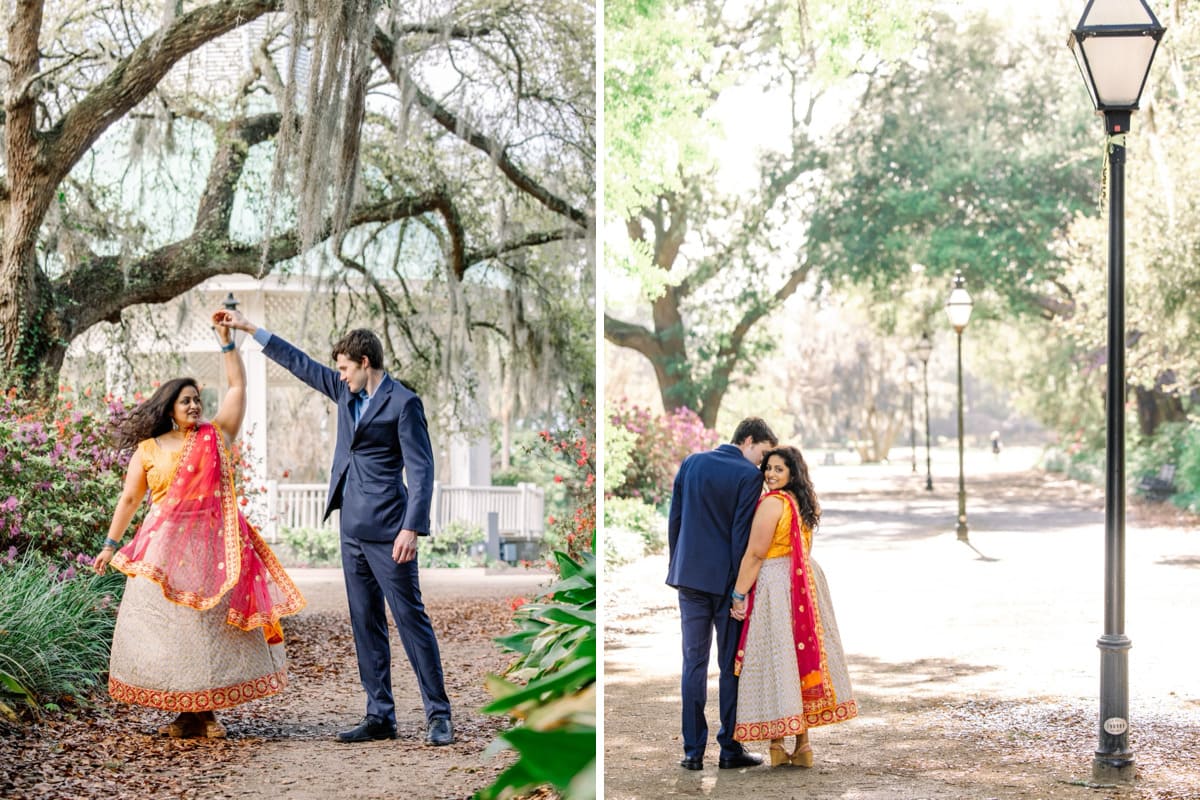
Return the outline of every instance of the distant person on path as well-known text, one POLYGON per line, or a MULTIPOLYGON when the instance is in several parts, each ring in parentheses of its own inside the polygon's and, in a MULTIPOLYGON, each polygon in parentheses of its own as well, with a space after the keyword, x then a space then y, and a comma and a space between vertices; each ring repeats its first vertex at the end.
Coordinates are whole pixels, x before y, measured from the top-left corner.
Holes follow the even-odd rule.
POLYGON ((993 430, 990 435, 991 447, 993 454, 998 457, 1001 451, 1001 447, 1000 434, 998 430, 993 430))
POLYGON ((421 398, 383 371, 383 348, 375 333, 362 329, 350 331, 331 350, 337 369, 319 363, 278 336, 248 321, 239 311, 221 311, 225 325, 250 333, 263 347, 263 353, 338 405, 337 435, 325 516, 340 508, 340 542, 345 582, 361 682, 367 696, 366 715, 357 727, 336 734, 339 740, 347 743, 396 738, 396 718, 390 671, 391 657, 385 602, 390 607, 405 651, 417 679, 427 723, 426 743, 445 746, 453 742, 450 703, 446 692, 438 642, 421 598, 416 556, 418 537, 428 535, 434 477, 433 456, 421 398))
POLYGON ((129 577, 118 612, 110 655, 109 692, 117 701, 181 712, 158 732, 176 738, 224 738, 227 730, 215 717, 215 711, 281 692, 287 684, 280 618, 303 609, 304 599, 265 542, 240 512, 228 445, 239 433, 245 410, 245 370, 227 328, 218 327, 229 387, 212 422, 203 421, 200 390, 193 378, 173 378, 116 423, 117 449, 134 449, 106 541, 94 562, 94 571, 104 575, 109 564, 129 577), (132 540, 122 548, 121 539, 149 489, 153 506, 132 540))
POLYGON ((808 735, 809 728, 850 720, 858 714, 826 580, 818 564, 810 556, 812 536, 820 521, 820 506, 801 451, 787 446, 768 451, 762 470, 768 492, 760 500, 752 524, 750 538, 733 591, 732 618, 744 621, 735 670, 740 677, 734 738, 740 742, 770 740, 771 765, 813 766, 814 758, 808 735), (795 746, 791 754, 783 748, 784 736, 795 736, 795 746))
POLYGON ((723 769, 760 765, 762 757, 748 752, 732 736, 738 692, 733 659, 742 624, 730 617, 731 590, 739 563, 746 548, 755 507, 761 493, 762 476, 758 469, 765 451, 777 444, 778 438, 760 418, 746 418, 737 426, 731 443, 686 457, 675 479, 669 515, 669 567, 666 583, 678 590, 682 629, 683 662, 681 684, 684 757, 679 764, 687 770, 701 770, 708 737, 708 726, 704 711, 707 698, 708 665, 714 629, 716 633, 719 671, 720 755, 718 765, 723 769))

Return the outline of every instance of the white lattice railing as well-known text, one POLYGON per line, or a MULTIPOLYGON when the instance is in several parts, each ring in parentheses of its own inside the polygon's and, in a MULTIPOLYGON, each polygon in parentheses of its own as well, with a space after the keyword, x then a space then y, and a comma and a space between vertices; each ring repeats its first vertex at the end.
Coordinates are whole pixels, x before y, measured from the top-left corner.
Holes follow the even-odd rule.
POLYGON ((521 483, 514 487, 498 486, 445 486, 435 483, 431 516, 434 535, 452 522, 461 522, 482 527, 486 532, 488 512, 497 512, 499 516, 499 531, 501 538, 508 540, 537 541, 544 535, 545 511, 544 489, 528 483, 521 483))
MULTIPOLYGON (((498 512, 500 537, 509 541, 539 541, 545 530, 545 493, 543 488, 526 483, 513 487, 491 486, 445 486, 435 483, 431 512, 432 533, 436 534, 454 521, 481 527, 486 533, 488 512, 498 512)), ((322 520, 328 488, 327 484, 285 484, 269 480, 267 485, 264 534, 269 542, 277 542, 280 528, 337 528, 337 511, 326 521, 322 520)))

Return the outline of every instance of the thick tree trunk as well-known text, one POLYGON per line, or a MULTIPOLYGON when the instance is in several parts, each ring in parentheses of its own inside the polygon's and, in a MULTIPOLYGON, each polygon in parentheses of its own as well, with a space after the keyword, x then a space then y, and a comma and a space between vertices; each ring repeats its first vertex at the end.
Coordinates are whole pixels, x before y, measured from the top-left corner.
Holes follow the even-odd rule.
POLYGON ((1163 423, 1187 421, 1188 416, 1181 397, 1162 391, 1163 381, 1160 379, 1157 386, 1152 389, 1139 386, 1133 387, 1135 391, 1137 416, 1140 433, 1145 437, 1152 437, 1163 423))

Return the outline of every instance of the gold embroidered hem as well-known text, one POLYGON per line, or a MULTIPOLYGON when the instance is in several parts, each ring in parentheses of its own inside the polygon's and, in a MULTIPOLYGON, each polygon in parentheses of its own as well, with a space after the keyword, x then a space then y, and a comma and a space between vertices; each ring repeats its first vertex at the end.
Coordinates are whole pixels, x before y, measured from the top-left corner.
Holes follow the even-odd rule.
POLYGON ((838 704, 830 708, 825 708, 818 711, 805 711, 805 721, 809 727, 816 727, 846 721, 857 717, 858 711, 856 700, 849 700, 838 704))
POLYGON ((173 712, 219 710, 229 708, 253 700, 279 694, 287 685, 286 671, 281 671, 230 686, 191 692, 149 689, 128 685, 110 676, 108 686, 109 694, 119 702, 140 705, 173 712))
POLYGON ((806 720, 799 715, 793 715, 785 718, 765 722, 745 723, 738 723, 734 730, 734 739, 738 741, 763 741, 782 738, 788 736, 802 735, 811 723, 806 724, 806 720))

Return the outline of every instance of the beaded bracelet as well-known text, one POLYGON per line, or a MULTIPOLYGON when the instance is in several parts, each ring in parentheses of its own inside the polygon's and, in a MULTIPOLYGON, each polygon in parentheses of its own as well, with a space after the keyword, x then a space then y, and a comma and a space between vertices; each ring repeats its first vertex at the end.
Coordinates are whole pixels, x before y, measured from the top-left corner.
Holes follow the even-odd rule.
POLYGON ((739 602, 746 600, 747 595, 742 593, 737 592, 736 590, 732 590, 731 595, 732 599, 739 602))
POLYGON ((223 345, 222 345, 220 349, 222 353, 230 352, 236 348, 236 343, 232 341, 223 345))
POLYGON ((110 537, 105 539, 105 547, 111 548, 114 550, 118 550, 121 546, 121 542, 114 540, 110 537))

